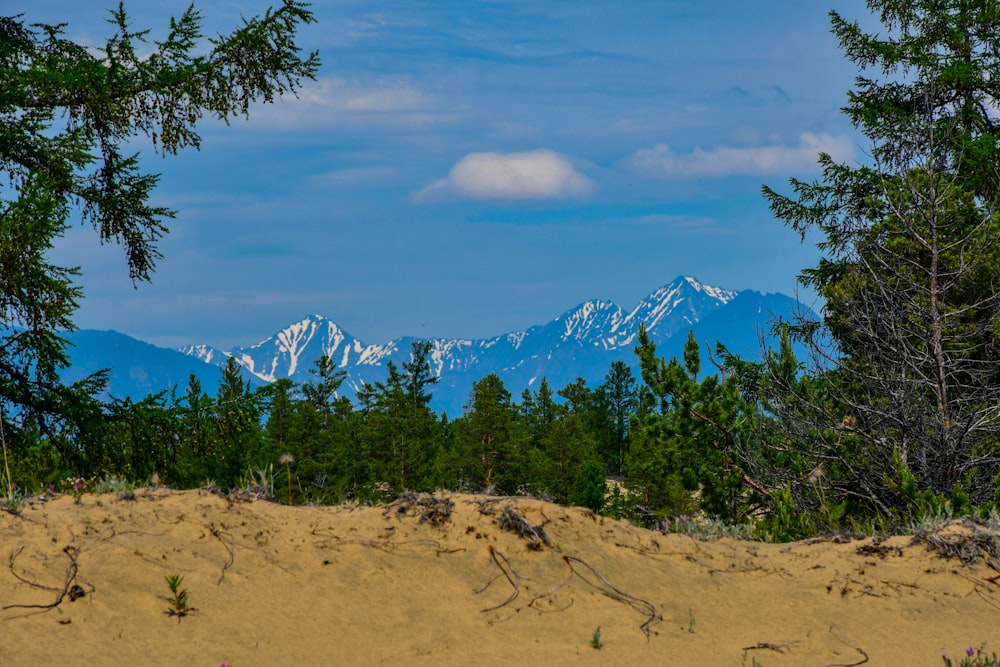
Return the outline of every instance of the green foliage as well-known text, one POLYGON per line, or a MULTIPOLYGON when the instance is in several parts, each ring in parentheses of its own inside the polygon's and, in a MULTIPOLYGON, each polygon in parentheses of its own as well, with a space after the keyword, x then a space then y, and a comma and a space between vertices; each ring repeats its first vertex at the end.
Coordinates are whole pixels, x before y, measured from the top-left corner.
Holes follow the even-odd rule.
POLYGON ((603 648, 603 644, 601 638, 601 631, 599 626, 592 634, 591 638, 589 643, 590 647, 598 650, 603 648))
POLYGON ((971 514, 973 510, 970 497, 958 481, 950 493, 935 493, 929 489, 920 487, 917 479, 910 468, 904 461, 897 447, 892 454, 895 468, 893 476, 885 476, 885 486, 897 495, 902 509, 900 518, 907 518, 918 523, 929 518, 943 515, 952 516, 963 516, 971 514))
POLYGON ((488 488, 506 494, 515 494, 524 482, 525 458, 524 444, 519 437, 516 427, 517 414, 511 402, 511 395, 497 375, 491 374, 473 384, 462 418, 453 423, 455 438, 446 457, 442 459, 442 464, 451 469, 449 476, 463 487, 478 492, 488 488))
POLYGON ((574 413, 569 406, 556 405, 555 418, 529 443, 529 467, 531 479, 524 485, 534 493, 560 503, 570 503, 574 496, 586 497, 590 503, 597 503, 597 477, 603 485, 604 467, 597 456, 595 438, 588 428, 585 415, 579 412, 574 413), (582 473, 589 468, 588 477, 581 481, 582 473), (581 488, 581 482, 589 488, 581 488))
POLYGON ((242 366, 231 357, 223 368, 213 412, 214 433, 204 460, 207 476, 225 489, 233 488, 243 470, 258 458, 262 445, 262 432, 261 423, 265 407, 266 391, 253 389, 250 380, 244 380, 242 366))
POLYGON ((273 498, 275 494, 275 476, 273 463, 263 467, 249 468, 242 475, 238 483, 238 489, 246 491, 259 491, 265 497, 273 498))
POLYGON ((774 490, 771 495, 771 505, 768 512, 757 524, 755 529, 758 536, 765 541, 783 543, 803 539, 817 534, 817 528, 813 520, 808 513, 799 511, 795 506, 791 491, 787 488, 774 490))
POLYGON ((104 440, 107 444, 101 462, 101 467, 129 479, 149 479, 154 473, 164 473, 177 456, 176 448, 180 438, 178 431, 179 421, 175 414, 176 400, 164 391, 137 402, 127 399, 113 399, 106 405, 108 426, 104 440))
POLYGON ((8 485, 3 501, 3 506, 6 511, 12 514, 19 515, 23 509, 25 502, 25 495, 23 489, 19 488, 16 483, 12 482, 8 485))
MULTIPOLYGON (((101 242, 122 245, 132 281, 148 281, 160 256, 157 244, 167 232, 166 222, 175 212, 149 203, 159 176, 141 172, 139 155, 129 153, 144 134, 155 152, 167 155, 202 142, 195 128, 205 114, 224 121, 248 114, 251 103, 298 91, 301 79, 314 78, 320 64, 315 52, 301 59, 295 39, 299 26, 315 21, 306 4, 285 0, 279 8, 248 19, 231 34, 204 40, 200 13, 192 6, 171 23, 165 39, 149 42, 146 31, 133 30, 123 5, 109 13, 113 34, 101 45, 86 45, 67 40, 65 25, 25 25, 20 16, 0 16, 0 170, 5 187, 0 194, 0 414, 13 452, 19 455, 42 439, 58 451, 61 464, 80 476, 94 475, 115 456, 105 448, 102 408, 94 398, 106 387, 107 373, 102 371, 72 386, 63 386, 58 374, 68 363, 63 333, 74 329, 72 318, 83 292, 75 283, 80 270, 51 263, 49 252, 78 215, 94 229, 101 242)), ((133 406, 117 406, 121 411, 133 412, 133 406)))
POLYGON ((630 418, 638 404, 638 389, 636 380, 630 367, 622 361, 614 361, 602 384, 596 390, 596 410, 594 428, 598 441, 598 452, 604 460, 608 470, 620 475, 624 473, 625 458, 629 453, 631 438, 630 418))
POLYGON ((365 387, 358 395, 364 422, 365 450, 371 478, 374 483, 387 485, 393 495, 405 490, 424 490, 433 485, 434 477, 433 465, 438 456, 438 441, 437 417, 429 407, 431 396, 429 388, 438 380, 430 371, 430 353, 433 345, 428 341, 416 341, 412 344, 410 361, 403 364, 402 372, 392 361, 388 363, 388 379, 365 387))
MULTIPOLYGON (((763 188, 774 214, 801 235, 819 233, 820 263, 803 271, 799 280, 825 298, 823 323, 797 322, 793 333, 823 364, 809 369, 814 385, 775 376, 776 417, 796 458, 814 468, 822 462, 824 492, 852 500, 848 510, 895 522, 951 496, 962 505, 991 502, 1000 470, 1000 423, 995 408, 1000 400, 1000 293, 993 287, 1000 262, 1000 191, 997 74, 1000 69, 1000 14, 991 3, 946 0, 931 2, 868 1, 884 28, 873 34, 831 12, 832 28, 846 56, 861 72, 844 110, 869 141, 870 164, 854 167, 821 155, 822 179, 812 182, 791 180, 791 197, 763 188)), ((801 488, 792 488, 800 504, 806 496, 801 488)))
POLYGON ((575 486, 574 493, 570 499, 573 504, 589 508, 596 513, 602 512, 605 506, 606 486, 606 479, 603 465, 595 460, 590 460, 582 465, 575 486))
POLYGON ((753 488, 748 489, 745 480, 747 476, 740 455, 746 441, 753 437, 753 406, 745 404, 735 377, 710 375, 698 380, 701 364, 697 340, 690 334, 685 346, 683 364, 674 359, 667 362, 655 355, 656 348, 642 328, 637 349, 645 388, 636 423, 642 433, 633 435, 633 450, 626 471, 638 484, 648 504, 666 508, 669 514, 687 514, 694 506, 714 518, 733 523, 742 522, 758 501, 753 488))
POLYGON ((188 603, 188 591, 182 588, 183 580, 183 576, 176 574, 164 576, 171 594, 168 599, 171 605, 166 612, 170 616, 175 616, 179 620, 195 610, 188 603))

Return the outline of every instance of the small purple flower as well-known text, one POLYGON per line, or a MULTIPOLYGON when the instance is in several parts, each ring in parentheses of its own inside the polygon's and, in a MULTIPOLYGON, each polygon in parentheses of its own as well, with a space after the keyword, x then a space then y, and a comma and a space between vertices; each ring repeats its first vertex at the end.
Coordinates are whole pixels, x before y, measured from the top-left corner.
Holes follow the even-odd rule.
POLYGON ((974 655, 975 651, 973 647, 969 646, 966 650, 965 652, 967 656, 971 657, 974 655))
POLYGON ((15 482, 13 482, 12 485, 12 489, 16 490, 18 487, 17 483, 15 482))
POLYGON ((82 487, 83 486, 79 483, 75 483, 73 487, 74 491, 79 491, 82 487))

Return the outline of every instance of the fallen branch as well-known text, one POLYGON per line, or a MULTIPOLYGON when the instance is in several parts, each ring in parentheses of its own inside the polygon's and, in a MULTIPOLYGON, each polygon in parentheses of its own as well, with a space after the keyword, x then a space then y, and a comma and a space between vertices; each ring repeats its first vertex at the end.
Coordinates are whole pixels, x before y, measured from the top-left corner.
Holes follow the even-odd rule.
MULTIPOLYGON (((573 568, 571 566, 570 572, 564 580, 551 588, 549 590, 534 597, 529 601, 528 606, 533 606, 536 601, 551 595, 571 581, 574 574, 573 568)), ((572 605, 572 599, 570 603, 564 609, 572 605)))
POLYGON ((833 625, 830 629, 831 634, 844 644, 853 648, 864 657, 860 661, 852 663, 839 663, 827 665, 824 667, 857 667, 868 662, 870 660, 869 656, 864 650, 848 640, 844 636, 838 625, 833 625))
POLYGON ((75 583, 78 572, 77 560, 79 555, 79 549, 74 546, 65 546, 63 551, 71 561, 66 569, 63 587, 60 589, 43 585, 20 576, 15 569, 15 563, 16 559, 24 549, 23 545, 12 553, 9 560, 9 568, 13 576, 22 582, 36 588, 56 592, 57 596, 54 602, 49 604, 15 604, 3 606, 4 610, 17 608, 24 609, 50 609, 58 607, 67 596, 71 602, 87 594, 80 585, 75 583))
POLYGON ((433 526, 442 526, 450 520, 454 504, 449 498, 432 496, 427 494, 419 494, 412 492, 403 492, 394 503, 387 505, 383 514, 387 517, 393 507, 395 507, 397 515, 402 516, 415 509, 419 511, 419 523, 429 523, 433 526))
POLYGON ((235 540, 233 540, 231 536, 228 545, 223 537, 223 532, 212 525, 210 529, 211 534, 219 540, 227 550, 229 555, 228 561, 223 565, 217 585, 220 585, 224 579, 227 570, 233 565, 235 556, 235 540))
MULTIPOLYGON (((520 592, 520 587, 511 576, 512 572, 516 577, 520 578, 514 570, 508 559, 490 545, 488 548, 491 558, 503 574, 513 588, 513 593, 505 600, 499 604, 479 610, 482 612, 489 612, 501 608, 516 599, 520 592), (502 559, 506 565, 507 569, 501 564, 500 559, 502 559)), ((480 593, 486 590, 489 586, 497 577, 495 575, 483 588, 475 592, 480 593)))
POLYGON ((624 602, 642 613, 647 614, 649 618, 639 627, 648 639, 651 635, 651 625, 662 618, 657 612, 655 606, 650 602, 627 593, 616 587, 612 584, 594 568, 580 558, 564 554, 563 558, 573 572, 585 582, 600 590, 609 597, 618 601, 624 602), (589 581, 575 569, 573 563, 578 563, 586 568, 604 584, 605 590, 589 581))

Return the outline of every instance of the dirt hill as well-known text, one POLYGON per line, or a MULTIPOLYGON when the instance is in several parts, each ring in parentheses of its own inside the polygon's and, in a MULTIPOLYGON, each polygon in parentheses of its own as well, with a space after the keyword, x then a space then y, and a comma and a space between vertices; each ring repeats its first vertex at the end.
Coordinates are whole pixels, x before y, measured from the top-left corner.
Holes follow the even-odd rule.
POLYGON ((970 523, 952 522, 914 542, 913 538, 820 540, 780 545, 726 539, 706 541, 641 529, 588 512, 531 499, 454 495, 405 497, 386 507, 294 507, 193 491, 150 489, 119 495, 58 496, 26 505, 20 515, 0 514, 0 665, 400 665, 740 665, 756 659, 764 666, 939 665, 942 652, 958 656, 970 644, 1000 651, 1000 579, 986 552, 995 536, 970 523), (187 611, 178 606, 164 577, 182 575, 187 611))

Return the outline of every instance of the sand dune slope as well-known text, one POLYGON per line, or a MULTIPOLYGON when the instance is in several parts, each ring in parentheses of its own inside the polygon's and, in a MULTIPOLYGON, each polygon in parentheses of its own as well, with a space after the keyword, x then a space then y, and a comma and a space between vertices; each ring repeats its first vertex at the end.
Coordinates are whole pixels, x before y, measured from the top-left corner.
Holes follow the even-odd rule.
MULTIPOLYGON (((530 499, 505 499, 460 495, 412 497, 385 507, 290 507, 262 501, 240 501, 198 491, 156 490, 137 491, 133 498, 85 495, 82 506, 66 495, 28 505, 20 516, 0 514, 0 665, 425 665, 740 665, 745 651, 768 667, 798 665, 936 665, 943 651, 954 655, 985 640, 1000 651, 1000 580, 983 558, 971 567, 900 537, 884 540, 822 541, 777 545, 730 540, 707 542, 645 530, 576 508, 566 508, 530 499), (182 574, 193 612, 181 618, 172 615, 165 575, 182 574), (589 646, 598 627, 603 648, 589 646)), ((937 536, 940 545, 965 545, 972 556, 974 527, 953 524, 937 536)))

